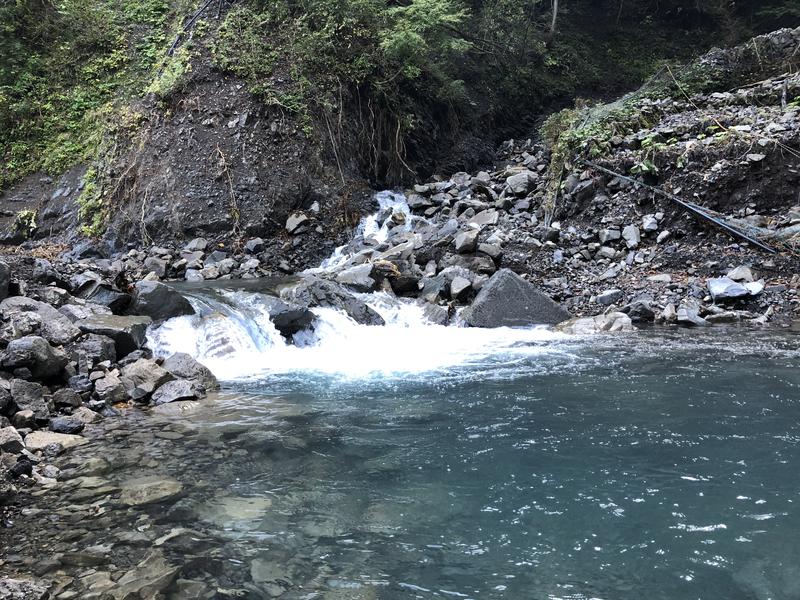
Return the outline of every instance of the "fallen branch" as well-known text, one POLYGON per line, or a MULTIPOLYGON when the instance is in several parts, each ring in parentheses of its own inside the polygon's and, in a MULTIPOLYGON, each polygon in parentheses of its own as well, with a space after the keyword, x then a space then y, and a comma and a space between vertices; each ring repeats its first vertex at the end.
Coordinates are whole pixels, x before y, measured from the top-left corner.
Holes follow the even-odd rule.
POLYGON ((649 185, 617 172, 608 169, 588 160, 582 159, 579 161, 587 166, 636 185, 644 187, 680 206, 695 215, 723 229, 733 236, 742 239, 771 253, 778 253, 775 249, 763 243, 738 226, 732 224, 710 210, 690 202, 685 201, 654 186, 649 185))

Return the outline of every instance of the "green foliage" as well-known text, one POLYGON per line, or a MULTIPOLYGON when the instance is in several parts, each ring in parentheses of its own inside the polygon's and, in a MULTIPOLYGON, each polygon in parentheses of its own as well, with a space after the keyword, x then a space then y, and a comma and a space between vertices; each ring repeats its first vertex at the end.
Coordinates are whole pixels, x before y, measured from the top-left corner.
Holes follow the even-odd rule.
POLYGON ((185 16, 187 0, 12 0, 0 5, 0 190, 23 176, 40 169, 53 174, 94 156, 99 124, 92 114, 110 105, 140 95, 152 78, 152 72, 164 50, 170 25, 175 18, 185 16))
POLYGON ((107 214, 106 204, 103 200, 100 187, 97 180, 98 176, 97 168, 94 165, 85 172, 83 179, 83 188, 80 195, 77 200, 79 208, 79 216, 82 222, 81 230, 83 234, 92 237, 99 236, 104 231, 107 214))
POLYGON ((29 239, 34 233, 38 226, 36 222, 37 216, 37 210, 22 210, 17 213, 15 219, 13 226, 13 229, 20 234, 21 234, 24 239, 29 239))
POLYGON ((158 98, 163 100, 180 91, 184 83, 187 73, 191 71, 190 54, 186 48, 179 48, 172 56, 167 58, 163 64, 160 70, 147 88, 146 92, 155 94, 158 98))

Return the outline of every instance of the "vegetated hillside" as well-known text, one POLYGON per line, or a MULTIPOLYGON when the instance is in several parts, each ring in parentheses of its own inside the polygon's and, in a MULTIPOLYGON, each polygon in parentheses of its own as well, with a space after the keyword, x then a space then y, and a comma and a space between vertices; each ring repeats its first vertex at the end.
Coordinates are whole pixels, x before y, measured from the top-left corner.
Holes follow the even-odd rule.
POLYGON ((0 135, 2 207, 11 242, 56 233, 105 236, 113 244, 199 235, 234 238, 277 233, 292 210, 319 205, 327 227, 310 235, 306 243, 321 245, 358 214, 366 183, 380 187, 491 162, 495 143, 508 134, 530 130, 542 112, 577 95, 605 96, 642 82, 665 59, 683 58, 715 42, 735 40, 799 16, 792 2, 698 3, 680 0, 629 5, 623 1, 561 3, 555 14, 551 2, 459 2, 455 0, 417 0, 397 5, 371 0, 192 2, 185 0, 37 0, 5 4, 0 15, 4 34, 0 43, 0 135))

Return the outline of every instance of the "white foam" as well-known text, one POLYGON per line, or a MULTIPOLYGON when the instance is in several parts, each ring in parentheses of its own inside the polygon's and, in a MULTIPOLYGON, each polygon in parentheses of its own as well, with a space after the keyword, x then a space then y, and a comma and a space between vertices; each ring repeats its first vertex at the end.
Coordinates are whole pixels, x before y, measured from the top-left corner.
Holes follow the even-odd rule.
POLYGON ((149 333, 149 344, 160 357, 177 352, 186 352, 205 364, 222 380, 257 378, 272 374, 298 372, 336 374, 350 378, 400 376, 404 374, 437 371, 461 365, 479 365, 500 358, 527 357, 547 351, 543 342, 564 337, 541 327, 518 329, 507 328, 485 329, 433 325, 426 320, 421 306, 412 301, 393 298, 385 294, 366 295, 369 303, 386 321, 385 327, 360 325, 341 311, 331 308, 315 308, 316 321, 313 328, 296 335, 294 345, 287 344, 269 321, 266 309, 259 309, 258 294, 241 292, 227 298, 227 302, 240 302, 227 310, 210 300, 202 307, 205 314, 173 318, 149 333))

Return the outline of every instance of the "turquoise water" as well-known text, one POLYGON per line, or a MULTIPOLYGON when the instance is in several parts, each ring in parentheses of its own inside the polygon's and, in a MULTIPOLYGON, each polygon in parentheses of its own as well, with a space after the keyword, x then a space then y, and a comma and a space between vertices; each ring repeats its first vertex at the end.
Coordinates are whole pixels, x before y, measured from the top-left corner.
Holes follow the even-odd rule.
MULTIPOLYGON (((645 332, 631 336, 529 341, 527 352, 494 353, 440 370, 353 377, 305 372, 264 374, 224 384, 223 392, 182 417, 126 418, 111 431, 124 432, 135 418, 135 433, 107 434, 72 453, 73 465, 101 449, 115 467, 107 476, 112 482, 157 472, 184 483, 184 495, 165 504, 110 511, 97 527, 86 521, 82 535, 63 542, 62 548, 91 544, 145 523, 145 532, 155 539, 181 526, 195 533, 165 541, 161 547, 185 577, 206 582, 210 589, 238 589, 244 598, 310 598, 704 599, 790 599, 800 597, 800 368, 797 336, 736 329, 707 332, 645 332)), ((61 535, 56 523, 45 526, 41 541, 61 535)), ((392 361, 391 338, 380 349, 392 361)), ((114 542, 116 555, 125 553, 125 540, 114 542)))

